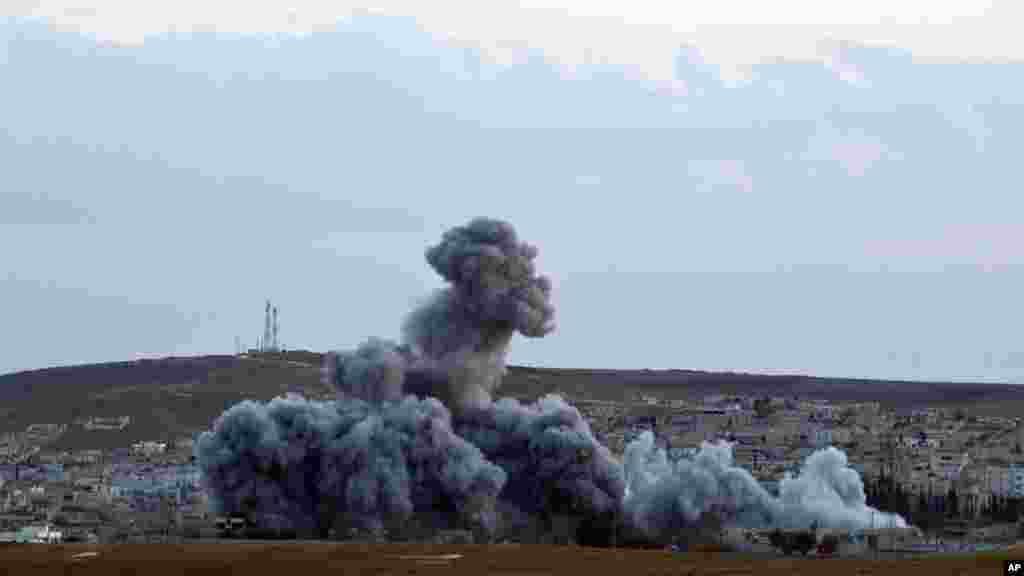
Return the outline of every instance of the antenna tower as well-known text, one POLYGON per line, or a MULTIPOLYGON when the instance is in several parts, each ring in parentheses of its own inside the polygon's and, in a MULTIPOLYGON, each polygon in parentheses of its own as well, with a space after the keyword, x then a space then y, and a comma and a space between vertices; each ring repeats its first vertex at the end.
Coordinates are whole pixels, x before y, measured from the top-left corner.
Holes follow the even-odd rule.
POLYGON ((273 306, 273 310, 272 343, 273 351, 280 351, 279 332, 278 314, 278 310, 277 306, 273 306))
POLYGON ((273 343, 272 336, 271 311, 271 304, 269 298, 266 302, 265 312, 264 329, 261 351, 270 351, 273 343))

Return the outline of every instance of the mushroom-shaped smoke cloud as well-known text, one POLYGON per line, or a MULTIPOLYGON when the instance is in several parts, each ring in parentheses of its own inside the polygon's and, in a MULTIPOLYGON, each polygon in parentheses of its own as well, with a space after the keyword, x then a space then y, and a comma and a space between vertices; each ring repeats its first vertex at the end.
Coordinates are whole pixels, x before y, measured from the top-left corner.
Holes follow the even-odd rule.
POLYGON ((900 518, 874 512, 866 506, 862 482, 841 452, 833 449, 812 454, 797 477, 782 480, 780 498, 770 496, 748 472, 733 465, 730 446, 705 444, 695 458, 671 462, 649 432, 628 445, 623 467, 595 437, 578 411, 556 395, 525 405, 513 399, 491 400, 504 372, 507 349, 514 334, 539 338, 553 330, 550 282, 533 270, 537 250, 519 241, 513 227, 502 221, 480 218, 448 232, 426 252, 426 260, 449 284, 410 314, 402 327, 403 344, 372 338, 353 351, 327 354, 321 375, 338 393, 336 403, 313 402, 293 396, 263 404, 247 401, 228 409, 198 441, 195 452, 215 509, 226 513, 255 510, 285 516, 295 527, 325 533, 343 517, 369 529, 424 517, 437 528, 465 523, 468 509, 488 531, 494 531, 497 509, 531 522, 562 514, 580 520, 590 542, 604 542, 617 524, 655 539, 700 525, 709 516, 737 525, 803 527, 816 520, 823 527, 852 528, 870 525, 905 525, 900 518))
POLYGON ((447 231, 440 244, 427 249, 426 260, 450 285, 436 293, 433 298, 410 314, 403 327, 404 342, 421 358, 423 367, 447 372, 450 387, 446 396, 455 407, 482 406, 489 402, 505 371, 505 360, 509 343, 516 332, 528 337, 542 337, 553 330, 554 309, 550 303, 551 285, 547 278, 536 274, 533 263, 538 251, 534 247, 519 241, 513 226, 501 221, 478 217, 467 225, 447 231))
POLYGON ((441 242, 426 251, 427 263, 450 284, 410 313, 403 325, 403 346, 373 338, 351 353, 333 353, 326 359, 323 377, 344 395, 374 401, 397 398, 402 393, 438 397, 454 410, 488 405, 504 374, 508 346, 515 332, 530 337, 541 337, 554 330, 550 280, 534 271, 535 247, 519 241, 513 226, 499 220, 478 218, 465 225, 445 232, 441 242))

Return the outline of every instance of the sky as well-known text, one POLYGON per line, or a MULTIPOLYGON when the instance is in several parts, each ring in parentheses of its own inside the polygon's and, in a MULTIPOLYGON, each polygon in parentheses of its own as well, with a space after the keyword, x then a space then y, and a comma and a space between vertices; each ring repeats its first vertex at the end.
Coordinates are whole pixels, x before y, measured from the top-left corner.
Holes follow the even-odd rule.
POLYGON ((505 219, 541 251, 536 265, 553 280, 558 329, 545 339, 516 339, 510 363, 556 367, 692 369, 921 380, 1024 382, 1020 288, 1024 279, 1024 195, 1020 194, 1019 135, 1024 127, 1024 39, 1011 28, 1024 17, 1021 2, 774 2, 669 3, 648 1, 495 2, 131 1, 14 0, 0 3, 0 303, 0 373, 68 364, 235 351, 235 338, 252 347, 261 331, 266 297, 280 307, 281 339, 286 348, 352 349, 369 336, 397 338, 404 314, 442 283, 422 254, 445 230, 480 215, 505 219))

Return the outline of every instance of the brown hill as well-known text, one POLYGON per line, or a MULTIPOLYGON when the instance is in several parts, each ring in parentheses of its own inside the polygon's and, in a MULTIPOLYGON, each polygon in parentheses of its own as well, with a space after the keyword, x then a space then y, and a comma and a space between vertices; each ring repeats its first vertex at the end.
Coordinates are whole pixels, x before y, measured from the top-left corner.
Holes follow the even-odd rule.
MULTIPOLYGON (((53 446, 58 449, 123 447, 140 440, 170 440, 206 428, 224 409, 244 399, 266 400, 291 390, 312 397, 328 398, 334 395, 319 383, 320 353, 292 350, 286 353, 249 356, 214 356, 161 359, 55 368, 0 375, 0 433, 22 431, 31 423, 70 423, 68 430, 53 446), (82 425, 91 417, 131 416, 131 423, 122 431, 88 431, 82 425)), ((964 384, 863 380, 797 376, 775 376, 687 371, 551 369, 512 366, 503 383, 501 394, 529 399, 555 390, 576 398, 621 401, 639 393, 669 398, 697 398, 714 393, 767 395, 808 398, 825 398, 835 401, 877 401, 896 408, 930 405, 970 405, 973 411, 1017 415, 1024 413, 1024 386, 1000 384, 964 384)))
POLYGON ((220 356, 150 360, 47 369, 0 376, 0 433, 22 431, 31 423, 69 423, 68 430, 51 446, 61 449, 125 447, 140 440, 171 440, 205 428, 228 407, 246 398, 266 400, 291 390, 311 396, 323 395, 319 380, 319 365, 308 363, 309 355, 295 354, 287 357, 263 358, 220 356), (84 425, 89 418, 130 416, 131 422, 121 431, 87 430, 84 425))

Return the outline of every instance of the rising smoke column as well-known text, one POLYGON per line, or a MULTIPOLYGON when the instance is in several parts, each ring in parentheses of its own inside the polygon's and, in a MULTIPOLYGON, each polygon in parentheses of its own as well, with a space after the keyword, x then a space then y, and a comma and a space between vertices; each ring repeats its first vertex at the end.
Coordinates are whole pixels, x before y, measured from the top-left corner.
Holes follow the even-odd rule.
MULTIPOLYGON (((440 243, 426 251, 427 262, 450 284, 411 313, 402 327, 403 344, 372 338, 353 351, 327 354, 322 379, 338 391, 337 402, 311 402, 294 395, 265 404, 247 401, 228 409, 197 442, 196 455, 215 511, 226 513, 253 510, 282 514, 297 528, 323 533, 343 514, 358 525, 372 528, 417 517, 442 527, 458 524, 474 503, 498 500, 502 509, 542 518, 561 513, 586 522, 611 516, 655 539, 697 525, 712 516, 732 525, 801 528, 816 520, 821 527, 847 528, 904 523, 902 519, 867 508, 860 476, 847 467, 845 455, 833 449, 812 454, 797 477, 782 480, 780 498, 771 497, 746 471, 734 466, 729 446, 706 444, 693 459, 672 463, 647 433, 628 445, 624 467, 595 438, 577 410, 555 395, 525 406, 512 398, 491 402, 503 376, 508 345, 515 334, 538 338, 553 330, 549 282, 534 271, 535 248, 520 242, 509 223, 481 218, 447 232, 440 243)), ((493 531, 494 509, 483 505, 480 521, 493 531)), ((590 522, 594 542, 600 541, 596 531, 614 528, 614 522, 590 522)))
POLYGON ((450 284, 411 313, 403 325, 404 342, 420 360, 416 369, 440 371, 448 374, 448 390, 443 396, 453 408, 478 407, 488 405, 504 374, 507 349, 516 332, 528 337, 541 337, 553 331, 554 309, 550 302, 551 284, 547 278, 536 274, 533 262, 537 254, 537 248, 519 241, 513 226, 499 220, 476 218, 466 225, 452 229, 444 234, 441 242, 426 251, 427 263, 450 284))
POLYGON ((334 387, 339 400, 357 398, 372 403, 397 400, 406 395, 414 395, 422 398, 431 397, 444 401, 449 398, 449 374, 441 368, 415 356, 408 346, 377 338, 371 338, 352 351, 335 351, 326 354, 321 369, 321 381, 325 386, 334 387))
MULTIPOLYGON (((283 515, 295 528, 325 532, 341 514, 368 528, 417 515, 432 515, 437 526, 454 524, 473 503, 494 501, 508 477, 502 468, 486 460, 480 450, 453 432, 450 411, 434 398, 441 398, 453 407, 486 406, 503 373, 508 344, 515 333, 537 338, 553 330, 549 280, 534 273, 535 248, 520 242, 510 224, 480 217, 445 234, 439 244, 426 251, 427 262, 450 284, 411 314, 403 326, 404 344, 372 338, 353 351, 327 354, 321 377, 338 391, 336 403, 311 402, 296 396, 275 399, 266 404, 247 401, 228 409, 201 438, 194 449, 215 510, 223 513, 268 511, 283 515)), ((484 505, 478 521, 493 529, 493 509, 484 505)))
MULTIPOLYGON (((456 526, 467 506, 475 500, 494 500, 507 478, 500 468, 486 461, 478 449, 453 433, 449 411, 435 399, 408 398, 375 406, 355 398, 336 402, 315 402, 293 395, 273 399, 267 404, 245 401, 230 408, 199 439, 195 451, 213 510, 218 513, 272 512, 285 518, 289 527, 322 536, 343 517, 356 528, 377 529, 389 523, 400 523, 416 516, 428 516, 432 525, 456 526)), ((494 530, 494 515, 478 518, 484 528, 494 530)))
POLYGON ((807 458, 798 476, 784 478, 780 484, 780 498, 770 495, 749 472, 733 464, 731 446, 726 443, 704 443, 694 457, 673 462, 668 459, 664 450, 656 446, 651 432, 645 432, 627 446, 624 463, 627 486, 623 506, 628 522, 650 536, 657 538, 695 526, 711 515, 728 525, 756 528, 780 527, 789 529, 808 528, 813 522, 822 528, 849 529, 886 526, 906 527, 905 521, 900 516, 879 512, 867 506, 862 481, 856 471, 848 467, 845 454, 831 447, 814 453, 807 458))

